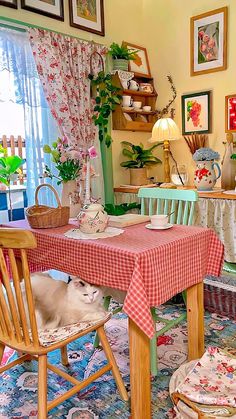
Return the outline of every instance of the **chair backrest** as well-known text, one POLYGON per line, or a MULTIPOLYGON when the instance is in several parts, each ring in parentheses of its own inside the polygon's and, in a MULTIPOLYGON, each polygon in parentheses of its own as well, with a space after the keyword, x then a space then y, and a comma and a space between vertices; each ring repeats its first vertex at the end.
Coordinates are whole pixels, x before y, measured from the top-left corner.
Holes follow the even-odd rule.
POLYGON ((170 217, 170 223, 180 224, 187 225, 191 225, 193 221, 193 217, 195 204, 198 199, 198 195, 196 191, 190 190, 165 189, 163 188, 140 188, 138 193, 138 197, 141 198, 141 214, 146 214, 150 215, 159 214, 166 214, 174 212, 170 217))
POLYGON ((26 249, 35 248, 37 245, 35 237, 31 232, 19 229, 7 228, 1 228, 0 231, 0 342, 7 343, 12 346, 22 348, 31 346, 38 347, 39 345, 37 326, 35 314, 35 308, 30 279, 30 275, 26 253, 26 249), (24 288, 22 289, 20 279, 22 273, 24 288), (29 333, 27 319, 29 319, 29 326, 31 330, 31 336, 29 333), (21 274, 20 269, 23 269, 21 274))

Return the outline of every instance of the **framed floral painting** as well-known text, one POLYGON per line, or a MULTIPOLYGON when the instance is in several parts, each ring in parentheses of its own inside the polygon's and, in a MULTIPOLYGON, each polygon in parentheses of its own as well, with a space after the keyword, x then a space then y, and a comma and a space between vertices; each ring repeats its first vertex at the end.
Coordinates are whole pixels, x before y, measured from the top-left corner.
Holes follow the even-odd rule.
POLYGON ((210 102, 211 98, 211 94, 210 90, 205 92, 202 92, 184 95, 182 97, 182 135, 189 134, 194 132, 201 133, 207 133, 211 132, 211 104, 210 102))
POLYGON ((21 0, 21 7, 26 10, 30 11, 47 16, 53 18, 64 21, 64 11, 63 0, 21 0))
POLYGON ((0 5, 1 5, 13 8, 17 8, 17 0, 0 0, 0 5))
POLYGON ((151 74, 150 69, 147 52, 146 48, 123 41, 122 44, 128 47, 128 48, 131 52, 133 51, 137 51, 135 54, 135 60, 130 60, 129 63, 129 70, 130 72, 134 72, 136 76, 151 78, 151 74))
POLYGON ((228 132, 236 132, 236 94, 232 94, 234 95, 229 95, 225 97, 225 131, 228 132))
POLYGON ((103 0, 69 0, 70 25, 77 28, 100 35, 105 37, 104 13, 104 5, 103 0))
POLYGON ((190 56, 191 76, 207 73, 225 70, 227 67, 227 24, 228 8, 224 7, 191 18, 191 26, 190 30, 191 34, 191 52, 190 56))

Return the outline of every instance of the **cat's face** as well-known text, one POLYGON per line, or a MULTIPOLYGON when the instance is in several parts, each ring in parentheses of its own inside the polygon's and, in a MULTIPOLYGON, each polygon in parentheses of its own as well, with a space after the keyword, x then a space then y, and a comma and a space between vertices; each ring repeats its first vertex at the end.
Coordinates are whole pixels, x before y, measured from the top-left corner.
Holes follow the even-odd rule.
POLYGON ((100 288, 90 284, 81 279, 77 277, 71 276, 71 283, 73 286, 77 294, 78 298, 81 301, 86 304, 91 304, 93 303, 101 300, 103 296, 100 288))

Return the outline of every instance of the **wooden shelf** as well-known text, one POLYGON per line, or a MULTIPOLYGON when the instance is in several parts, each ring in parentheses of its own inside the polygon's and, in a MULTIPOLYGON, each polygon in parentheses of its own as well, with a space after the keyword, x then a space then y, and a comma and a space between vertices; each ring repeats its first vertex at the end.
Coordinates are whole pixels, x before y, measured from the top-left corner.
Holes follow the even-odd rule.
POLYGON ((130 90, 124 89, 123 92, 123 94, 133 96, 137 96, 152 97, 156 97, 158 96, 156 92, 150 93, 145 92, 138 90, 139 91, 134 90, 130 90))
MULTIPOLYGON (((134 109, 123 109, 121 105, 116 106, 112 119, 113 123, 113 130, 138 131, 151 132, 154 124, 157 119, 157 112, 155 111, 155 107, 157 95, 154 88, 152 93, 147 93, 147 92, 124 89, 123 88, 117 73, 113 77, 113 83, 121 89, 121 95, 127 95, 133 97, 137 101, 142 102, 142 106, 150 106, 152 110, 148 112, 142 110, 138 111, 134 109), (128 113, 133 120, 128 120, 123 113, 128 113), (140 120, 139 116, 143 115, 146 116, 147 121, 140 120)), ((143 77, 137 77, 137 76, 133 78, 139 83, 145 82, 143 77)), ((149 78, 147 81, 153 86, 153 79, 149 78)))

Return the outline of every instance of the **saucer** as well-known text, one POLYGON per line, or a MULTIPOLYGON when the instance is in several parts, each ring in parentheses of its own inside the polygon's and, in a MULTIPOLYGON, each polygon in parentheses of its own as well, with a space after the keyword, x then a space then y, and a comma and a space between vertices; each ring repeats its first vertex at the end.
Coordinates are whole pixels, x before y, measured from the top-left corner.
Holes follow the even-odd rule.
POLYGON ((129 111, 134 109, 134 107, 130 106, 131 107, 122 106, 122 109, 125 111, 129 111))
POLYGON ((168 229, 173 227, 173 224, 168 223, 164 226, 153 226, 152 224, 148 224, 144 226, 147 228, 153 230, 163 230, 168 229))

